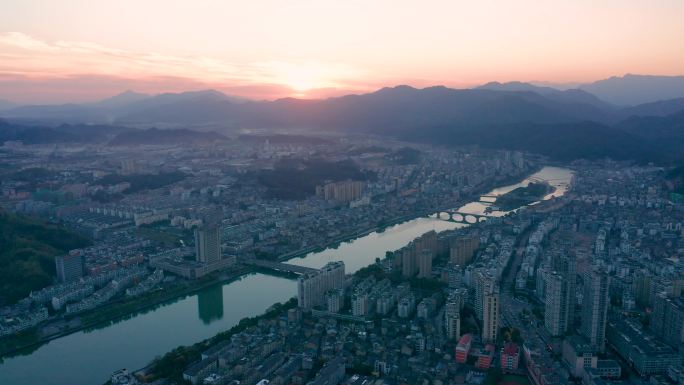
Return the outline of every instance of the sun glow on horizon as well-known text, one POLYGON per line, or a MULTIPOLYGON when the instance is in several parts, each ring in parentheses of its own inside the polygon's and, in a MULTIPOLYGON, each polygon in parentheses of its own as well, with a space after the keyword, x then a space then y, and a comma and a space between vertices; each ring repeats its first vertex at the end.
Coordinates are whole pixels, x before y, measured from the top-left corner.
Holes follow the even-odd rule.
POLYGON ((290 88, 298 94, 304 94, 308 91, 316 89, 336 88, 345 87, 345 81, 354 79, 362 75, 360 71, 347 66, 333 63, 326 63, 307 61, 302 62, 274 62, 260 63, 265 72, 272 74, 271 77, 263 80, 282 85, 290 88))
POLYGON ((322 80, 317 78, 316 75, 306 70, 305 68, 300 67, 298 68, 294 68, 290 71, 284 75, 282 82, 294 90, 300 93, 310 90, 314 88, 323 88, 322 84, 322 80))
POLYGON ((433 0, 418 2, 400 0, 350 1, 320 0, 262 1, 209 0, 198 2, 171 0, 101 2, 84 0, 57 3, 50 0, 4 0, 0 20, 0 98, 21 102, 69 102, 94 100, 128 89, 149 93, 214 88, 233 95, 256 99, 273 99, 291 96, 324 97, 368 91, 394 85, 470 87, 492 81, 542 81, 554 83, 582 83, 630 73, 658 75, 682 75, 684 52, 681 48, 683 1, 611 0, 600 1, 528 0, 505 2, 488 0, 477 2, 433 0))

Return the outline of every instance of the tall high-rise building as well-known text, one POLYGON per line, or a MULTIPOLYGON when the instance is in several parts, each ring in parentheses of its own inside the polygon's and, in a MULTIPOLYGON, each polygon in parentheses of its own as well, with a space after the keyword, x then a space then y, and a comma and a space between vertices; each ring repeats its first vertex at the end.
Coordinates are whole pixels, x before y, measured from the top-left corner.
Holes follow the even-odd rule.
POLYGON ((399 250, 397 253, 399 253, 399 257, 401 258, 402 276, 407 277, 411 277, 415 275, 418 269, 416 258, 415 249, 409 245, 399 250))
POLYGON ((77 280, 84 275, 85 267, 85 257, 80 250, 73 250, 66 255, 64 255, 55 257, 56 272, 59 281, 63 283, 77 280))
POLYGON ((664 341, 672 346, 677 347, 684 342, 684 301, 680 298, 670 298, 664 293, 659 293, 655 298, 653 309, 650 319, 650 328, 656 336, 660 337, 664 341))
POLYGON ((480 240, 478 235, 470 235, 472 236, 461 237, 452 242, 450 249, 450 262, 463 266, 464 266, 471 262, 475 252, 479 247, 480 240))
POLYGON ((196 260, 203 263, 212 263, 221 259, 221 241, 220 237, 219 226, 211 225, 195 230, 195 238, 196 260))
POLYGON ((432 230, 423 234, 412 242, 415 250, 417 254, 427 250, 433 258, 437 255, 438 244, 437 235, 436 231, 432 230))
POLYGON ((417 273, 421 277, 428 277, 431 275, 433 258, 437 255, 437 249, 438 245, 436 232, 434 230, 424 234, 410 242, 409 244, 396 252, 395 260, 400 261, 402 273, 403 277, 414 277, 417 273))
POLYGON ((554 269, 562 275, 565 280, 567 287, 566 286, 567 293, 565 307, 567 329, 571 327, 574 317, 576 297, 577 263, 575 256, 565 254, 554 257, 554 269))
POLYGON ((584 285, 582 307, 582 318, 581 333, 589 340, 590 344, 594 346, 602 353, 605 347, 605 338, 607 318, 607 313, 609 302, 609 291, 610 277, 604 270, 598 267, 594 267, 585 273, 584 278, 584 285))
POLYGON ((333 201, 343 203, 350 202, 360 198, 363 192, 365 185, 365 183, 361 181, 356 181, 348 180, 346 181, 334 182, 319 186, 316 187, 316 195, 323 197, 326 201, 333 201))
POLYGON ((484 302, 484 298, 485 294, 491 292, 496 284, 494 276, 492 273, 486 270, 481 269, 476 271, 473 277, 474 278, 475 294, 475 311, 478 319, 483 320, 484 302))
POLYGON ((553 336, 562 336, 567 330, 571 328, 574 317, 576 279, 576 259, 572 256, 561 254, 553 255, 552 262, 553 271, 545 273, 544 301, 545 305, 545 326, 548 332, 553 336))
POLYGON ((301 309, 310 309, 314 307, 323 305, 325 301, 325 293, 330 290, 339 289, 344 289, 345 269, 344 262, 340 261, 330 262, 321 269, 313 273, 306 274, 299 277, 298 282, 298 304, 301 309))
POLYGON ((500 298, 498 285, 495 285, 484 294, 483 301, 482 333, 482 338, 483 342, 494 342, 496 341, 500 323, 500 298))
POLYGON ((546 276, 545 301, 545 312, 544 314, 545 326, 550 335, 555 336, 561 336, 568 330, 568 323, 572 320, 568 318, 568 296, 575 294, 568 292, 568 284, 566 279, 560 274, 556 272, 552 272, 546 276))
POLYGON ((546 297, 546 278, 549 273, 545 267, 539 267, 536 272, 535 288, 535 292, 536 296, 541 302, 545 303, 546 297))
POLYGON ((650 305, 650 295, 651 283, 652 279, 650 272, 643 270, 639 270, 634 272, 633 279, 632 288, 637 306, 642 307, 642 308, 650 305))
POLYGON ((418 277, 423 278, 430 278, 432 271, 432 260, 433 256, 432 252, 428 249, 423 249, 418 255, 418 277))
POLYGON ((450 297, 447 301, 445 307, 445 312, 444 314, 445 320, 444 324, 447 338, 451 340, 456 340, 460 338, 460 305, 456 299, 450 297))

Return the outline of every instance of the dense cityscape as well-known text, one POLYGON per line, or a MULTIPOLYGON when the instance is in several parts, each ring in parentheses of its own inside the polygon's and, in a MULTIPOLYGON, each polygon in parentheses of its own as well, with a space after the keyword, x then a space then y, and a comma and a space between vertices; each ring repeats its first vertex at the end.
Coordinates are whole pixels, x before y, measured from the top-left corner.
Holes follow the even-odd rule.
POLYGON ((605 1, 529 0, 506 1, 306 0, 128 0, 106 1, 2 0, 0 7, 0 385, 684 385, 684 1, 655 0, 605 1))
POLYGON ((89 243, 52 257, 56 273, 45 287, 39 274, 6 291, 0 327, 5 354, 136 312, 205 287, 259 271, 297 280, 297 296, 208 340, 170 352, 144 366, 113 372, 111 384, 150 383, 236 384, 240 383, 305 384, 490 384, 526 378, 536 385, 581 382, 589 384, 677 382, 683 375, 681 348, 684 326, 681 298, 684 211, 676 183, 662 168, 607 161, 573 162, 565 178, 524 178, 539 171, 548 160, 523 153, 466 148, 454 150, 361 138, 325 138, 313 147, 305 137, 237 137, 235 144, 139 147, 143 155, 131 160, 131 148, 30 146, 6 142, 2 154, 4 163, 17 170, 2 181, 3 205, 8 211, 57 223, 89 243), (342 260, 315 267, 302 265, 294 258, 425 215, 454 225, 451 230, 421 234, 407 244, 350 271, 342 260), (258 177, 275 168, 285 173, 320 173, 318 184, 299 200, 279 198, 289 186, 258 177), (526 179, 528 186, 547 185, 533 198, 542 202, 527 207, 525 182, 487 196, 487 190, 526 179), (519 210, 500 211, 496 200, 522 200, 519 210))

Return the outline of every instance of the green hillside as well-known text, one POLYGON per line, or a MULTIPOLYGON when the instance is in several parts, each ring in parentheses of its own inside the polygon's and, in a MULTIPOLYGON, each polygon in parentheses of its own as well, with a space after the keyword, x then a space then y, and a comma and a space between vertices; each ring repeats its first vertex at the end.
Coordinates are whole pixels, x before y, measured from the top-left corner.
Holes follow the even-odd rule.
POLYGON ((12 303, 29 294, 31 290, 36 290, 51 284, 55 275, 54 256, 68 252, 72 249, 83 247, 90 244, 90 240, 56 225, 50 224, 33 218, 11 214, 0 210, 0 304, 12 303))

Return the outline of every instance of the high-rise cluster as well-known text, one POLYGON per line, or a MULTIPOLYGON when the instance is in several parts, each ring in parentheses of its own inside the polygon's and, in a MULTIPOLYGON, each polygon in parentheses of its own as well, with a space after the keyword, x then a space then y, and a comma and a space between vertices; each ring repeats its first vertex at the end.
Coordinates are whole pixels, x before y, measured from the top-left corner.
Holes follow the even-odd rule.
POLYGON ((406 246, 400 249, 395 252, 395 262, 401 265, 401 269, 403 277, 412 277, 416 275, 422 278, 430 278, 432 271, 432 262, 437 253, 437 233, 433 230, 415 239, 406 246))
POLYGON ((325 301, 327 292, 331 290, 344 289, 345 267, 344 262, 340 261, 335 262, 330 262, 318 271, 300 276, 298 280, 298 303, 300 308, 305 309, 311 309, 316 306, 321 306, 325 301))
POLYGON ((328 201, 332 201, 344 203, 347 203, 360 198, 364 189, 364 182, 360 181, 346 180, 348 181, 344 181, 327 183, 316 187, 316 194, 328 201))

